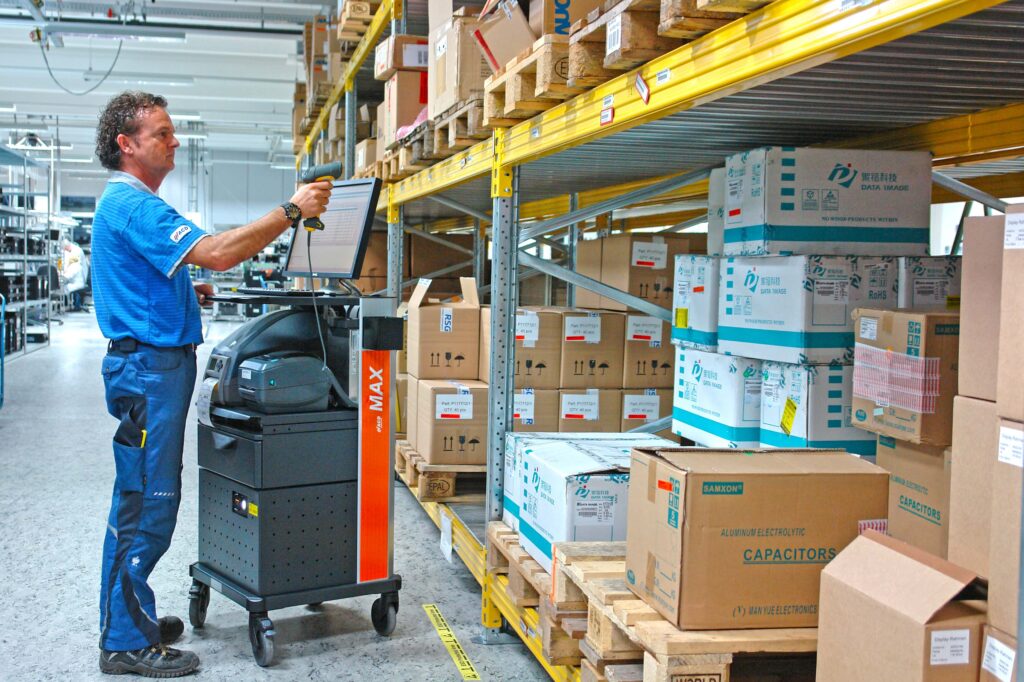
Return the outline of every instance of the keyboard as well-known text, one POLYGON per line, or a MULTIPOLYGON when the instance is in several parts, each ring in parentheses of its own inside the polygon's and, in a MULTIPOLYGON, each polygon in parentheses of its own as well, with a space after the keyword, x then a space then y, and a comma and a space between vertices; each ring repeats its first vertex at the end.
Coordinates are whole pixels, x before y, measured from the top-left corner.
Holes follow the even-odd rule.
POLYGON ((284 289, 253 287, 238 287, 232 292, 224 292, 258 296, 285 297, 295 297, 302 296, 306 297, 315 296, 321 296, 330 292, 322 291, 315 291, 308 289, 284 289))

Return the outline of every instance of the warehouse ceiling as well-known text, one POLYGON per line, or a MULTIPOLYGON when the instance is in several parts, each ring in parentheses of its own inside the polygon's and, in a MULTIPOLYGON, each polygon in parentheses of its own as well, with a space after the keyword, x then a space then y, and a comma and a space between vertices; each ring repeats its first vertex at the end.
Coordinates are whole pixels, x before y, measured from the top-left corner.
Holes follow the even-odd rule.
POLYGON ((7 142, 35 131, 43 140, 61 139, 63 158, 73 160, 63 168, 79 171, 100 166, 77 162, 92 158, 96 117, 108 99, 124 89, 140 89, 165 95, 180 131, 194 136, 210 152, 261 152, 270 163, 291 164, 291 116, 294 81, 304 79, 300 44, 303 23, 334 6, 284 0, 158 0, 112 4, 87 0, 60 2, 46 0, 38 10, 28 0, 0 0, 0 141, 7 142), (42 43, 31 38, 37 27, 51 36, 42 43), (109 77, 101 83, 104 75, 113 66, 109 77))

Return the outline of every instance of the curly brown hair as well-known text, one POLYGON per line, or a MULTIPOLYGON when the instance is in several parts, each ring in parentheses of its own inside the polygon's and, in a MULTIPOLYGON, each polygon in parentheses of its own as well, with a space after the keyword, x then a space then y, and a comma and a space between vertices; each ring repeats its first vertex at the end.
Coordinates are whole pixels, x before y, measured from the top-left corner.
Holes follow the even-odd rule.
POLYGON ((167 101, 164 97, 140 91, 125 91, 112 98, 100 115, 96 133, 96 154, 103 166, 110 170, 119 170, 121 162, 121 151, 117 141, 118 134, 133 135, 138 131, 140 114, 155 107, 167 108, 167 101))

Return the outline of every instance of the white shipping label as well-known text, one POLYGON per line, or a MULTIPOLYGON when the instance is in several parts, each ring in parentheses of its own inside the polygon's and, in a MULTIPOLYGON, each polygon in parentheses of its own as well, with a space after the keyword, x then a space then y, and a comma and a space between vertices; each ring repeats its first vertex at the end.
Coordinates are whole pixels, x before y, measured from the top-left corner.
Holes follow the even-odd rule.
POLYGON ((660 347, 662 340, 663 322, 658 318, 646 316, 636 316, 630 315, 627 319, 627 330, 626 337, 628 341, 644 341, 648 342, 653 346, 660 347))
POLYGON ((529 425, 534 423, 535 415, 535 395, 531 390, 530 392, 514 393, 513 397, 514 405, 513 409, 514 413, 514 419, 519 420, 523 423, 529 425))
POLYGON ((578 316, 568 317, 564 317, 564 341, 578 341, 595 344, 600 343, 601 339, 601 318, 598 316, 593 317, 589 316, 578 316))
POLYGON ((403 48, 403 64, 407 67, 419 67, 424 68, 428 66, 428 45, 414 45, 405 45, 403 48))
POLYGON ((869 340, 877 340, 878 318, 862 317, 860 321, 859 335, 862 339, 869 340))
POLYGON ((1016 651, 1011 647, 988 635, 985 644, 982 662, 982 668, 1002 682, 1012 682, 1016 651))
POLYGON ((576 420, 595 421, 599 419, 599 394, 596 392, 592 393, 580 394, 563 394, 561 397, 561 418, 567 420, 576 420))
POLYGON ((665 243, 650 243, 634 242, 632 249, 632 266, 643 267, 654 269, 663 269, 667 267, 668 245, 665 243))
POLYGON ((216 379, 212 378, 206 378, 200 386, 196 404, 200 423, 209 427, 213 427, 210 413, 214 395, 217 389, 218 383, 216 379))
MULTIPOLYGON (((614 503, 610 500, 590 500, 584 497, 587 493, 587 484, 582 484, 578 490, 578 494, 574 497, 575 503, 573 528, 577 529, 577 533, 581 533, 580 529, 589 525, 609 526, 614 524, 614 503)), ((572 540, 589 540, 590 538, 577 535, 572 540)))
POLYGON ((473 419, 473 396, 470 394, 444 394, 436 396, 435 409, 435 420, 469 420, 473 419))
POLYGON ((447 51, 447 35, 438 40, 435 46, 435 56, 439 58, 445 55, 447 51))
POLYGON ((970 645, 970 629, 959 629, 957 630, 936 630, 931 633, 930 665, 961 665, 969 663, 970 645))
POLYGON ((847 310, 849 298, 849 279, 839 280, 816 280, 813 284, 812 315, 812 323, 816 325, 844 326, 850 323, 847 310))
POLYGON ((620 49, 621 45, 621 31, 622 17, 621 13, 608 21, 606 31, 606 56, 620 49))
POLYGON ((1024 431, 1005 427, 1000 427, 1000 434, 998 454, 998 458, 1000 462, 1021 468, 1024 468, 1024 431))
POLYGON ((624 395, 623 409, 624 419, 629 420, 636 420, 651 421, 660 418, 660 399, 658 395, 624 395))
POLYGON ((451 518, 444 513, 441 513, 440 518, 441 522, 440 547, 442 554, 448 562, 452 563, 453 538, 451 518))
POLYGON ((453 309, 448 307, 442 307, 440 311, 440 333, 449 333, 453 332, 453 309))
POLYGON ((525 345, 532 346, 539 338, 539 314, 529 312, 516 315, 515 338, 518 341, 523 341, 525 345))
POLYGON ((1007 213, 1005 217, 1004 246, 1005 249, 1024 249, 1024 213, 1007 213))

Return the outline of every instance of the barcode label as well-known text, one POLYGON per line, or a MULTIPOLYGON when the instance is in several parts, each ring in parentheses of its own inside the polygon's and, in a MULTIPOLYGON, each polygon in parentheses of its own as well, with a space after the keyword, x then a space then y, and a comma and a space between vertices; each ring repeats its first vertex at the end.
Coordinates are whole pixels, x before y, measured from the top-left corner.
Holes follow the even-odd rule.
POLYGON ((620 49, 621 45, 621 31, 622 15, 620 14, 609 20, 607 24, 606 45, 606 56, 620 49))
POLYGON ((428 66, 428 45, 405 45, 403 48, 403 62, 406 67, 419 67, 424 68, 428 66))

